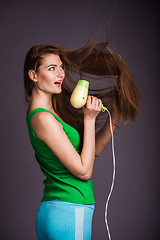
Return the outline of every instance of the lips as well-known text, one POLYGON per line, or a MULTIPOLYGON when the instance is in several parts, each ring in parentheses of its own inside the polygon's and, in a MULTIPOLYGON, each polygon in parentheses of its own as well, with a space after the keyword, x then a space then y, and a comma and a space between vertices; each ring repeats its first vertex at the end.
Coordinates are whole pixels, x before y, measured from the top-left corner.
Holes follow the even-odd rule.
POLYGON ((62 84, 62 80, 61 80, 54 82, 55 85, 60 86, 62 84))

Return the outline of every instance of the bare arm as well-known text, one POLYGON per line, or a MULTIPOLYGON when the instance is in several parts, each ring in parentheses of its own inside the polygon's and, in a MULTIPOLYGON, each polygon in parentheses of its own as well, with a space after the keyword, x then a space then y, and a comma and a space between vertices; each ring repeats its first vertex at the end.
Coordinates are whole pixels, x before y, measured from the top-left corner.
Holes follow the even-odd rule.
POLYGON ((82 150, 81 155, 79 155, 69 140, 63 129, 61 124, 54 118, 54 116, 47 112, 42 112, 35 114, 32 120, 32 125, 35 132, 36 136, 47 144, 51 150, 55 153, 58 158, 69 171, 77 177, 83 180, 87 180, 91 178, 93 167, 95 155, 95 120, 101 109, 101 105, 99 100, 97 98, 88 96, 86 107, 84 109, 84 137, 82 150))
MULTIPOLYGON (((96 134, 95 143, 95 154, 97 157, 101 155, 101 154, 104 150, 106 146, 109 142, 111 138, 112 135, 111 134, 110 125, 109 116, 106 122, 100 131, 96 134)), ((111 113, 112 125, 112 129, 114 133, 114 131, 116 126, 120 120, 120 115, 116 107, 115 103, 112 103, 115 105, 112 108, 111 113)))

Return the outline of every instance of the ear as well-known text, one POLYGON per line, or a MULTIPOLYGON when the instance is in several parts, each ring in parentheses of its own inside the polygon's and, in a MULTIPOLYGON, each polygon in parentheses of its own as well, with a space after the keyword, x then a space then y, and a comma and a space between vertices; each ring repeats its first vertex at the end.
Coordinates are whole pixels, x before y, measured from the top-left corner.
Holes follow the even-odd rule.
POLYGON ((35 71, 33 70, 29 70, 28 74, 30 79, 35 82, 37 82, 37 75, 35 71))

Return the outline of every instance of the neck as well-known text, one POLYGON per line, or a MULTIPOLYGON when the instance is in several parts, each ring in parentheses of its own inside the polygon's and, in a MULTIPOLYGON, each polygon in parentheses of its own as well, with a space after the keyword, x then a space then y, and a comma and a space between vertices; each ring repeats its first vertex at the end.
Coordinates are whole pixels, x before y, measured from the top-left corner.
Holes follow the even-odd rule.
POLYGON ((53 109, 52 100, 52 94, 46 93, 41 91, 37 91, 37 89, 33 88, 32 93, 32 95, 29 102, 29 108, 45 108, 49 110, 52 110, 53 109))

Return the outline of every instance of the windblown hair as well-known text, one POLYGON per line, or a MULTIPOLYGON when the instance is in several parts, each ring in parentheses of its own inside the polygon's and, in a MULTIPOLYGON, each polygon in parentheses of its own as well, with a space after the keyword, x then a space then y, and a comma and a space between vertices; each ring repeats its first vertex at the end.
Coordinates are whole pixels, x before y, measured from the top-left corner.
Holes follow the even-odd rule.
POLYGON ((115 105, 112 105, 113 99, 116 104, 116 110, 120 113, 122 119, 126 122, 129 120, 134 121, 138 115, 139 109, 139 102, 140 96, 138 90, 127 66, 120 56, 111 50, 106 42, 93 42, 95 43, 87 44, 79 49, 73 50, 67 49, 57 45, 41 45, 33 46, 28 52, 25 59, 24 68, 24 75, 25 97, 28 102, 35 84, 31 81, 28 75, 29 70, 35 70, 37 73, 42 63, 43 59, 46 54, 54 54, 59 55, 65 67, 65 79, 62 85, 62 93, 53 96, 53 106, 55 110, 60 116, 62 119, 73 126, 78 129, 82 120, 82 112, 73 108, 70 103, 70 97, 74 87, 77 85, 76 76, 80 79, 89 79, 90 85, 89 93, 93 94, 102 100, 104 106, 113 108, 115 105), (107 85, 110 81, 111 86, 107 85))

